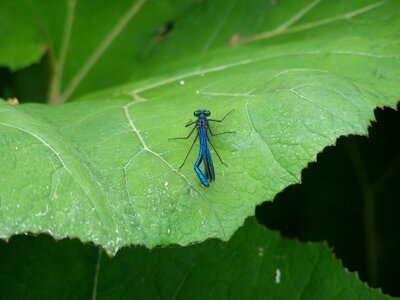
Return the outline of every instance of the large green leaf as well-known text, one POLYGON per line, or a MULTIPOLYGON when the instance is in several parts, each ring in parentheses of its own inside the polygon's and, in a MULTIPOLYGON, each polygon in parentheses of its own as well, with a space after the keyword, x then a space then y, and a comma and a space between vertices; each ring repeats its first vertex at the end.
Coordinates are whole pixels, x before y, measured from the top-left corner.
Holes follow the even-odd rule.
POLYGON ((143 247, 124 249, 111 260, 94 247, 88 245, 84 247, 77 241, 63 241, 56 243, 50 238, 43 236, 34 239, 30 237, 15 237, 7 244, 0 242, 0 284, 2 297, 9 299, 18 299, 28 297, 34 299, 125 299, 322 299, 391 299, 360 282, 356 275, 343 269, 341 265, 333 256, 326 244, 302 244, 297 241, 283 240, 279 234, 263 228, 250 219, 228 243, 213 240, 199 245, 184 247, 148 250, 143 247))
POLYGON ((49 232, 57 238, 72 236, 102 245, 110 254, 127 243, 143 244, 149 247, 176 243, 183 245, 213 237, 227 240, 249 215, 254 214, 254 206, 272 198, 286 186, 300 181, 300 172, 325 146, 333 144, 338 136, 352 134, 366 134, 376 106, 394 106, 400 92, 400 80, 398 2, 360 2, 355 4, 344 2, 327 8, 324 2, 313 7, 320 22, 311 26, 295 27, 307 14, 302 10, 293 17, 290 3, 279 7, 290 13, 277 15, 280 24, 287 24, 273 40, 234 48, 222 47, 174 64, 159 77, 88 96, 93 101, 77 102, 58 107, 31 104, 15 106, 0 102, 1 165, 0 172, 0 234, 4 239, 22 231, 49 232), (218 137, 212 141, 229 167, 222 166, 215 155, 217 179, 208 190, 202 188, 191 166, 197 155, 192 153, 185 168, 178 169, 190 145, 190 141, 168 141, 168 137, 185 136, 188 132, 183 126, 194 110, 199 108, 211 109, 212 117, 219 118, 232 109, 236 111, 223 122, 215 126, 214 131, 233 130, 237 133, 218 137))
MULTIPOLYGON (((201 7, 195 10, 191 10, 185 18, 178 18, 173 30, 169 33, 165 41, 155 48, 139 66, 141 75, 153 76, 162 73, 171 73, 171 62, 184 59, 177 67, 178 70, 187 69, 193 64, 193 56, 198 54, 203 55, 217 49, 226 48, 229 44, 236 45, 257 43, 257 47, 283 46, 292 48, 298 51, 302 50, 316 52, 322 49, 335 51, 362 52, 370 53, 389 46, 397 47, 397 34, 399 30, 399 1, 386 1, 366 0, 348 1, 344 0, 334 1, 309 0, 297 1, 271 1, 267 0, 229 1, 220 0, 218 1, 204 1, 201 7)), ((241 47, 236 51, 244 54, 246 58, 251 58, 246 48, 241 47)), ((199 59, 196 68, 204 67, 205 63, 211 59, 199 59)), ((281 54, 278 48, 273 54, 281 54)), ((214 61, 210 61, 210 65, 214 65, 214 61)), ((394 54, 399 54, 397 48, 394 54)), ((228 55, 227 61, 231 61, 228 55)))

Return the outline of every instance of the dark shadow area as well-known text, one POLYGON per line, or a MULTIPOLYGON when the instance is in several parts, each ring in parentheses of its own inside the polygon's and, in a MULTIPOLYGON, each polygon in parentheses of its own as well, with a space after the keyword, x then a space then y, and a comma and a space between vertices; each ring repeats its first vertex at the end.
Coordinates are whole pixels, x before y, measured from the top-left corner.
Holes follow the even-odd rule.
POLYGON ((12 84, 11 78, 12 76, 10 70, 7 68, 2 67, 1 69, 0 67, 0 98, 7 99, 13 97, 13 92, 11 88, 12 84))
POLYGON ((400 126, 400 112, 389 109, 375 111, 377 122, 373 123, 369 130, 369 137, 353 136, 340 138, 335 147, 329 147, 319 154, 316 163, 312 163, 302 174, 302 184, 291 186, 276 196, 273 203, 267 202, 258 207, 256 213, 257 219, 271 229, 279 230, 286 237, 299 239, 303 241, 317 241, 326 240, 333 249, 337 257, 342 260, 345 267, 352 271, 357 271, 361 279, 374 287, 381 287, 383 292, 396 296, 400 295, 399 273, 400 267, 400 220, 398 216, 400 211, 400 142, 398 130, 400 126))
POLYGON ((0 239, 0 299, 57 299, 90 299, 91 297, 94 274, 98 255, 98 250, 91 244, 84 245, 77 239, 66 239, 59 241, 55 241, 52 237, 42 234, 38 236, 26 235, 13 236, 8 244, 0 239))
POLYGON ((45 103, 47 98, 47 92, 50 76, 50 70, 48 54, 46 54, 39 63, 33 64, 28 67, 12 72, 7 68, 0 68, 0 98, 6 99, 11 98, 17 98, 20 103, 34 102, 45 103))
POLYGON ((164 36, 164 37, 173 29, 175 25, 175 21, 168 21, 161 29, 159 34, 160 36, 164 36))

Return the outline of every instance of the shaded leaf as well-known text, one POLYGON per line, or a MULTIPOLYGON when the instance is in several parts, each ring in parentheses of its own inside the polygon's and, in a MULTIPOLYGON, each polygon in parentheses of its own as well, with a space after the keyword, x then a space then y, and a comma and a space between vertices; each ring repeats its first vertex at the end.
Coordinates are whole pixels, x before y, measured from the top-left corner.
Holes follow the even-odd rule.
POLYGON ((168 1, 124 0, 116 2, 102 2, 67 0, 61 1, 23 0, 19 1, 5 0, 0 5, 0 66, 5 66, 14 70, 22 68, 39 61, 40 57, 47 53, 51 75, 48 91, 49 102, 56 103, 61 103, 73 96, 81 95, 85 93, 125 82, 135 73, 137 64, 153 46, 162 41, 162 34, 165 30, 165 25, 193 5, 192 1, 172 0, 168 1))
POLYGON ((95 247, 82 245, 75 241, 63 241, 56 243, 50 238, 43 236, 34 239, 29 237, 14 237, 9 244, 0 245, 0 262, 3 267, 0 271, 2 294, 8 298, 19 298, 27 293, 32 298, 68 298, 86 299, 93 295, 96 299, 188 299, 318 299, 391 299, 361 283, 355 274, 344 270, 324 243, 314 244, 282 239, 277 233, 263 228, 253 220, 249 220, 228 243, 215 240, 187 247, 156 249, 150 252, 143 247, 124 249, 112 259, 98 253, 95 247))
MULTIPOLYGON (((270 44, 264 42, 250 46, 217 49, 189 59, 171 67, 170 73, 85 97, 94 101, 81 101, 58 107, 39 105, 10 106, 0 103, 1 162, 0 193, 1 201, 0 236, 6 238, 20 232, 49 232, 56 238, 71 236, 100 244, 111 254, 121 246, 133 243, 149 246, 175 244, 183 245, 213 237, 227 240, 249 215, 254 214, 254 206, 272 198, 286 186, 300 181, 301 170, 326 146, 333 144, 338 136, 352 134, 366 134, 375 106, 394 106, 399 93, 400 62, 399 51, 400 45, 395 29, 387 32, 381 16, 393 21, 393 28, 399 27, 396 17, 398 1, 374 3, 357 3, 362 13, 344 14, 355 10, 354 5, 344 2, 328 11, 323 5, 325 15, 345 14, 348 18, 336 20, 329 26, 317 26, 291 32, 291 44, 282 30, 282 39, 270 44), (214 131, 235 130, 236 134, 213 139, 213 143, 229 167, 221 166, 216 159, 216 182, 207 190, 202 189, 189 162, 195 161, 196 153, 190 154, 188 163, 182 170, 178 169, 190 145, 190 141, 167 141, 169 137, 184 136, 188 133, 183 126, 194 110, 207 107, 217 119, 233 108, 234 113, 222 123, 215 126, 214 131), (336 22, 345 30, 331 31, 336 22), (374 39, 362 33, 374 30, 374 39)), ((287 24, 288 19, 282 19, 281 24, 287 24)))

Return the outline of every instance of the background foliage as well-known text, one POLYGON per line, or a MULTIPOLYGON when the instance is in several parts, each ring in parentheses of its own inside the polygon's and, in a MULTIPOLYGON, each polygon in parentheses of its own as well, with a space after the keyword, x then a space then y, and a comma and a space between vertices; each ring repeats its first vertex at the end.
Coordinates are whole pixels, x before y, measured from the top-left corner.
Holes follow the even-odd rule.
MULTIPOLYGON (((0 228, 3 239, 22 232, 47 233, 57 238, 74 237, 102 245, 110 254, 126 244, 165 245, 194 243, 213 236, 228 240, 247 216, 254 214, 255 205, 272 198, 287 186, 300 180, 300 172, 325 146, 330 145, 341 135, 366 134, 376 106, 394 106, 399 93, 399 4, 395 1, 307 1, 120 1, 113 3, 68 0, 64 2, 38 1, 4 1, 1 5, 0 90, 2 98, 18 97, 21 102, 73 103, 57 107, 42 104, 0 105, 1 141, 0 228), (236 109, 232 118, 217 129, 235 128, 236 135, 216 141, 216 146, 229 162, 229 169, 218 168, 218 182, 205 192, 196 188, 197 180, 190 168, 181 172, 176 170, 187 149, 185 145, 166 142, 166 137, 186 134, 180 127, 200 104, 221 115, 232 108, 236 109)), ((0 276, 6 297, 90 297, 119 298, 134 295, 144 298, 184 298, 191 292, 197 297, 293 298, 381 298, 381 294, 362 285, 356 277, 343 269, 325 245, 288 241, 249 220, 227 245, 216 240, 185 248, 158 249, 151 253, 141 247, 126 249, 111 261, 93 246, 67 240, 57 244, 48 237, 16 237, 1 245, 2 259, 0 276), (52 283, 44 291, 39 281, 52 283)), ((398 236, 389 228, 397 228, 391 207, 398 192, 398 143, 390 137, 389 129, 396 126, 394 112, 386 112, 386 129, 373 131, 367 144, 362 138, 347 138, 339 141, 338 146, 321 154, 317 163, 305 171, 302 185, 291 187, 277 197, 277 204, 264 204, 258 212, 259 221, 303 240, 328 240, 350 269, 360 271, 362 278, 392 294, 398 294, 394 270, 399 262, 390 254, 398 251, 398 236)))

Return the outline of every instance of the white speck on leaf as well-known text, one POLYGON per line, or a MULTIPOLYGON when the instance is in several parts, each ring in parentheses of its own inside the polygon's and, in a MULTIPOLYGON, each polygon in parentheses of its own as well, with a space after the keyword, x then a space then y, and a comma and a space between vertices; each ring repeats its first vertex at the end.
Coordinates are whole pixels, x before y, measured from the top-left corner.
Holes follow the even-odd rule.
POLYGON ((35 215, 35 216, 39 217, 44 216, 47 214, 48 210, 48 206, 46 204, 46 208, 44 212, 40 212, 35 215))
POLYGON ((184 80, 180 80, 180 85, 184 85, 185 83, 185 81, 184 80))
POLYGON ((281 277, 281 273, 280 269, 276 269, 275 281, 277 285, 278 283, 279 285, 281 277))
POLYGON ((258 252, 258 254, 261 258, 264 254, 264 248, 260 247, 257 248, 258 252))

